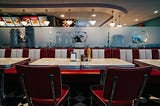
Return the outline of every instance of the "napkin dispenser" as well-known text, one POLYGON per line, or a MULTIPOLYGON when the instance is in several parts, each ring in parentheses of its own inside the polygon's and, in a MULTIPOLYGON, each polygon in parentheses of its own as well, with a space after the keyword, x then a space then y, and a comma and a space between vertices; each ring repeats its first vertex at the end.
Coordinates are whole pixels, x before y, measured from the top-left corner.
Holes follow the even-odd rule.
POLYGON ((73 61, 77 61, 77 53, 75 52, 71 52, 70 56, 70 60, 73 61))

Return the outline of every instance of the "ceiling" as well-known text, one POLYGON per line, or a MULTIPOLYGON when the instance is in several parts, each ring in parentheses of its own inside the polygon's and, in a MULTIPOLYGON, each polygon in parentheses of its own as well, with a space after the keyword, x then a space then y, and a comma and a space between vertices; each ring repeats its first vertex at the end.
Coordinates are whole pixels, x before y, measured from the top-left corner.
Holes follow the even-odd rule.
POLYGON ((119 24, 119 20, 118 16, 121 15, 120 19, 120 23, 124 26, 128 26, 143 22, 150 19, 155 18, 160 16, 160 12, 156 14, 152 13, 156 10, 160 10, 160 0, 97 0, 99 1, 93 0, 0 0, 0 13, 3 14, 32 14, 30 15, 39 14, 45 14, 51 16, 55 16, 61 18, 60 15, 62 14, 66 15, 64 19, 69 17, 68 14, 68 9, 71 9, 70 16, 73 20, 74 19, 78 20, 77 24, 79 24, 76 26, 85 26, 90 25, 88 20, 91 20, 91 10, 94 9, 96 15, 95 20, 97 21, 95 25, 93 26, 107 26, 112 20, 119 24), (112 15, 111 11, 113 10, 114 12, 113 14, 114 18, 112 19, 112 15), (139 19, 136 22, 135 19, 139 19))

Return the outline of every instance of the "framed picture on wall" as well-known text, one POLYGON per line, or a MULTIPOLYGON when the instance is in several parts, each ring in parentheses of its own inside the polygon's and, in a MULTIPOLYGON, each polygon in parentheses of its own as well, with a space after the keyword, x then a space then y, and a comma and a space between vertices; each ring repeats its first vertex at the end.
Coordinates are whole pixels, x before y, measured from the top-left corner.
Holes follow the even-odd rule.
POLYGON ((38 16, 30 16, 30 19, 32 26, 40 26, 38 18, 38 16))
POLYGON ((21 23, 21 19, 18 17, 11 17, 13 22, 15 26, 23 26, 21 23))
POLYGON ((7 26, 15 26, 11 18, 12 17, 2 17, 7 26))

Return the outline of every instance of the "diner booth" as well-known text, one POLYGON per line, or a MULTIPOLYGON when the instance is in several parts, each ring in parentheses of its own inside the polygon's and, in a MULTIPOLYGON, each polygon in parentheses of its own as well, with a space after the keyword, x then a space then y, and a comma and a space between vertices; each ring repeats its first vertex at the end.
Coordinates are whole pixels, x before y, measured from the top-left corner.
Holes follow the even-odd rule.
MULTIPOLYGON (((61 77, 54 77, 54 75, 50 76, 50 80, 53 80, 57 81, 63 84, 67 84, 68 86, 57 85, 56 90, 60 89, 62 91, 60 94, 50 95, 49 96, 59 97, 55 105, 59 106, 63 104, 67 106, 67 98, 72 105, 75 102, 76 94, 80 95, 88 104, 99 105, 110 104, 114 105, 121 104, 121 106, 129 106, 133 104, 133 99, 137 99, 135 103, 143 104, 153 96, 158 97, 160 96, 159 87, 160 82, 159 61, 155 64, 141 63, 141 60, 148 59, 148 61, 160 59, 160 38, 159 34, 160 32, 159 27, 39 27, 29 26, 25 27, 0 27, 0 58, 4 59, 9 58, 26 58, 26 62, 22 61, 11 64, 12 63, 6 63, 6 65, 0 65, 3 70, 2 74, 1 83, 1 102, 5 102, 7 95, 24 95, 23 88, 25 88, 25 93, 30 95, 25 95, 30 103, 34 103, 40 106, 40 104, 53 104, 53 100, 42 100, 43 98, 36 98, 34 90, 29 83, 31 82, 37 85, 42 92, 44 87, 40 84, 44 84, 43 77, 46 82, 48 79, 41 76, 45 75, 41 69, 50 70, 48 73, 51 73, 51 69, 50 65, 57 65, 52 69, 59 70, 61 77), (22 75, 24 70, 29 70, 38 71, 41 73, 29 73, 33 75, 28 76, 26 71, 26 78, 22 75), (131 85, 132 91, 127 91, 131 85), (137 73, 137 70, 144 70, 142 72, 137 73), (42 78, 37 82, 36 78, 42 78), (121 75, 115 77, 116 73, 121 75), (22 64, 16 66, 14 66, 18 63, 22 64), (40 69, 34 68, 40 66, 40 69), (27 91, 28 88, 33 91, 27 91), (114 74, 112 70, 116 70, 114 74), (123 87, 118 83, 122 83, 123 87), (91 86, 93 85, 101 85, 99 86, 91 86), (115 88, 119 86, 119 90, 115 88), (108 91, 103 89, 111 89, 108 91), (135 90, 133 95, 131 92, 135 90), (82 95, 86 95, 84 99, 82 95), (108 102, 103 99, 109 100, 108 102), (129 73, 125 73, 126 70, 129 73), (143 76, 143 79, 139 78, 143 76), (119 78, 120 82, 117 82, 119 78), (107 94, 103 94, 104 91, 107 94), (94 101, 91 101, 93 97, 94 101), (112 84, 112 79, 114 83, 112 84)), ((55 82, 51 82, 50 93, 53 89, 53 86, 55 82)), ((0 60, 0 61, 4 62, 4 60, 0 60)), ((44 92, 42 94, 46 96, 44 92)), ((38 97, 41 97, 40 93, 38 97)), ((47 86, 48 82, 45 86, 47 86)))

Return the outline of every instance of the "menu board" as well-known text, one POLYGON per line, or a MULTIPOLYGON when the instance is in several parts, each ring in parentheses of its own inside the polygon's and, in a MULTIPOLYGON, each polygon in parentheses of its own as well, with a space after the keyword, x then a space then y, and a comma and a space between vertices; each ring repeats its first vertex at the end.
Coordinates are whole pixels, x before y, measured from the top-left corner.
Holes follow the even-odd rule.
POLYGON ((50 21, 47 20, 47 16, 15 16, 11 17, 7 16, 2 16, 4 17, 0 17, 0 26, 48 26, 50 21), (22 25, 23 22, 27 22, 23 24, 22 25))
POLYGON ((23 21, 27 22, 27 24, 23 26, 32 26, 30 19, 30 17, 28 16, 23 16, 22 18, 22 22, 23 21))
POLYGON ((40 26, 49 26, 45 24, 45 21, 47 21, 47 16, 39 16, 38 19, 39 17, 40 26))
POLYGON ((11 18, 12 17, 2 17, 7 26, 15 26, 11 18))
POLYGON ((40 26, 38 18, 38 16, 30 16, 30 20, 32 24, 32 26, 40 26))
POLYGON ((18 17, 11 17, 13 22, 15 26, 22 26, 21 21, 22 20, 18 17))
POLYGON ((0 26, 6 26, 5 22, 4 22, 2 17, 0 17, 0 26))
POLYGON ((2 17, 0 17, 0 21, 3 21, 2 17))

